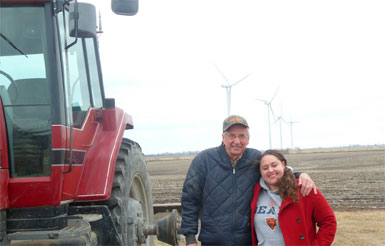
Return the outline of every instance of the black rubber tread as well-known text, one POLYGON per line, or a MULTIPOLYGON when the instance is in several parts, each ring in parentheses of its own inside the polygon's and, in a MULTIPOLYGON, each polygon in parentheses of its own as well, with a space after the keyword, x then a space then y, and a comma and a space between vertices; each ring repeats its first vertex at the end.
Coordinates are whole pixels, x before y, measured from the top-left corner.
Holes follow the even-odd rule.
MULTIPOLYGON (((153 210, 151 184, 143 154, 140 147, 136 142, 123 138, 116 163, 115 172, 112 191, 110 199, 106 203, 110 210, 113 220, 120 235, 123 245, 138 245, 136 239, 134 224, 128 222, 131 218, 136 216, 131 215, 128 206, 128 198, 130 198, 130 190, 134 177, 139 178, 144 187, 142 187, 145 192, 145 199, 147 200, 148 214, 146 220, 148 225, 153 223, 153 210)), ((147 240, 149 246, 152 242, 152 240, 147 240)))

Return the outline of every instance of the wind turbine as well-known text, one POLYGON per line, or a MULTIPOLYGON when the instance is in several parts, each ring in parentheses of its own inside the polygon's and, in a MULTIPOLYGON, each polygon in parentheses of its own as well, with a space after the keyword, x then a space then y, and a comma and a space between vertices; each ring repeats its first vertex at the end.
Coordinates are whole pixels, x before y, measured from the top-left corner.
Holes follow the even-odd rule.
POLYGON ((287 122, 283 119, 282 114, 282 103, 281 106, 281 110, 280 117, 279 115, 274 123, 277 123, 275 122, 279 121, 280 135, 280 144, 281 150, 283 149, 282 138, 282 126, 281 122, 284 121, 285 123, 287 122))
POLYGON ((224 74, 220 71, 218 67, 214 64, 214 65, 218 71, 222 76, 223 77, 227 84, 225 85, 221 85, 223 86, 221 87, 226 89, 227 107, 227 116, 231 115, 230 114, 231 100, 231 91, 232 87, 239 83, 248 77, 251 73, 245 76, 241 79, 237 81, 232 84, 230 84, 228 80, 224 74))
POLYGON ((271 133, 271 128, 270 117, 270 113, 272 114, 274 119, 275 119, 275 117, 271 104, 275 97, 279 89, 279 87, 278 87, 275 93, 271 99, 272 100, 268 101, 260 99, 256 99, 256 100, 264 102, 267 107, 268 119, 269 138, 269 143, 270 149, 272 148, 271 133))
MULTIPOLYGON (((292 127, 294 123, 298 123, 300 122, 296 122, 291 120, 288 122, 286 122, 289 126, 290 127, 291 141, 291 148, 294 149, 293 140, 293 136, 292 127)), ((291 117, 289 118, 291 119, 291 117)))

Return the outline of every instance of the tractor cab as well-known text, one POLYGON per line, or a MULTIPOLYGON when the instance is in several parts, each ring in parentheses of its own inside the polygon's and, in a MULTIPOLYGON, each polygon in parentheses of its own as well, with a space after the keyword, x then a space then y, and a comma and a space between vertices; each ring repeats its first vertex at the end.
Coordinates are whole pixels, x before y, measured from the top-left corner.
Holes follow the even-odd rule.
MULTIPOLYGON (((79 5, 65 1, 20 1, 1 1, 0 8, 0 95, 6 130, 8 159, 1 166, 9 169, 10 188, 19 194, 9 193, 10 206, 20 207, 42 205, 58 205, 65 198, 64 191, 68 198, 74 197, 77 189, 76 179, 73 189, 66 192, 64 174, 71 171, 73 165, 79 165, 83 163, 86 150, 73 146, 74 131, 84 128, 92 110, 102 109, 104 105, 104 97, 99 60, 97 52, 95 6, 88 4, 79 5), (79 18, 72 17, 89 18, 90 21, 79 22, 79 18), (39 197, 40 202, 35 199, 25 199, 28 197, 39 197), (88 26, 86 31, 81 24, 85 22, 88 26), (85 6, 83 14, 78 6, 85 6), (26 197, 19 196, 22 189, 26 197)), ((83 138, 77 142, 90 141, 83 138)))
MULTIPOLYGON (((132 117, 115 105, 114 99, 105 99, 97 39, 96 8, 93 4, 61 0, 0 0, 0 226, 0 245, 6 245, 11 241, 55 242, 59 245, 134 245, 152 242, 151 235, 156 235, 171 244, 178 240, 176 229, 179 222, 175 213, 158 225, 153 225, 153 210, 151 186, 144 157, 139 144, 123 137, 124 131, 133 128, 132 117)), ((111 8, 116 14, 134 15, 138 8, 136 0, 112 0, 111 8)))
POLYGON ((4 7, 0 8, 0 93, 7 130, 10 177, 30 177, 47 176, 51 174, 50 165, 51 161, 52 115, 52 102, 51 83, 54 79, 53 75, 52 62, 53 57, 48 50, 47 22, 45 18, 44 6, 34 7, 4 7))

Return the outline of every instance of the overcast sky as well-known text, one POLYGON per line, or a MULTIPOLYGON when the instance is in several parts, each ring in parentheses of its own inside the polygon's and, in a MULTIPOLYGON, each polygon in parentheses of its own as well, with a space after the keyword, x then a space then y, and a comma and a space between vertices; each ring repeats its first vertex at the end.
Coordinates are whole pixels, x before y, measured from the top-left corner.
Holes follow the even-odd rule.
MULTIPOLYGON (((99 40, 104 77, 106 97, 116 97, 116 105, 132 115, 135 129, 126 131, 125 136, 139 143, 146 154, 203 150, 221 144, 222 123, 227 114, 226 90, 221 86, 227 84, 225 77, 231 85, 249 74, 251 75, 232 88, 231 114, 243 115, 249 121, 251 137, 249 147, 263 150, 269 148, 268 114, 266 104, 255 99, 271 100, 278 87, 278 92, 272 103, 273 111, 276 117, 280 116, 288 122, 292 121, 292 139, 289 125, 282 121, 282 148, 296 147, 303 148, 340 146, 360 144, 385 144, 385 1, 344 1, 340 0, 307 1, 201 0, 141 0, 138 14, 132 17, 112 15, 108 1, 99 1, 101 7, 104 32, 99 40)), ((281 148, 279 121, 275 122, 271 115, 272 148, 281 148)))

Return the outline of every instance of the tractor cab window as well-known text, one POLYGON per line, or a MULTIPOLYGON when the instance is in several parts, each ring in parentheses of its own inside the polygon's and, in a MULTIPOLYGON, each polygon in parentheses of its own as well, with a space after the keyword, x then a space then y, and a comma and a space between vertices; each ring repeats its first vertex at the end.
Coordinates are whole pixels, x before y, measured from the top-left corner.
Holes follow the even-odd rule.
POLYGON ((0 93, 7 129, 10 166, 10 177, 23 177, 50 176, 51 130, 51 107, 49 65, 48 59, 45 13, 44 7, 11 7, 1 6, 0 11, 0 93))
POLYGON ((93 103, 93 107, 97 108, 101 108, 103 107, 103 103, 102 94, 99 76, 98 67, 96 55, 96 51, 97 47, 95 46, 96 44, 94 39, 89 38, 85 40, 85 41, 87 52, 87 58, 89 66, 90 78, 93 103))
MULTIPOLYGON (((73 126, 76 128, 81 128, 90 108, 101 108, 103 105, 102 92, 100 84, 99 72, 96 55, 96 40, 93 38, 78 38, 76 43, 67 49, 66 51, 65 46, 71 44, 75 41, 75 38, 68 35, 68 23, 64 27, 63 13, 58 14, 58 19, 62 48, 62 57, 64 66, 65 88, 67 96, 70 94, 71 102, 67 103, 67 107, 72 107, 72 114, 73 126), (68 88, 67 83, 68 78, 70 82, 70 89, 68 88)), ((68 13, 65 13, 65 21, 68 22, 68 13)), ((69 117, 66 122, 70 122, 69 117)))

